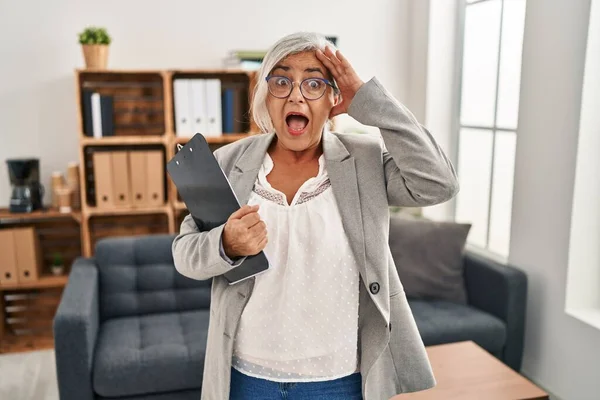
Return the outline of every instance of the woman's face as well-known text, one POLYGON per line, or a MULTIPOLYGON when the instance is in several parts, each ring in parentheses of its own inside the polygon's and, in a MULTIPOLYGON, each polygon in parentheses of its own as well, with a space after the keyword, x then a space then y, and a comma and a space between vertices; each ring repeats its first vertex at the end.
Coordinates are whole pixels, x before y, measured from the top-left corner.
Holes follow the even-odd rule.
MULTIPOLYGON (((269 93, 266 101, 269 114, 275 128, 279 144, 292 151, 301 151, 319 144, 323 128, 333 107, 336 103, 337 97, 332 87, 326 85, 325 94, 316 100, 307 100, 300 91, 300 82, 307 78, 320 78, 329 79, 330 73, 317 58, 316 54, 312 51, 291 55, 279 62, 273 69, 269 75, 287 77, 293 82, 292 92, 285 98, 278 98, 269 93)), ((319 82, 313 82, 315 87, 319 82)), ((286 83, 280 80, 280 84, 286 83)))

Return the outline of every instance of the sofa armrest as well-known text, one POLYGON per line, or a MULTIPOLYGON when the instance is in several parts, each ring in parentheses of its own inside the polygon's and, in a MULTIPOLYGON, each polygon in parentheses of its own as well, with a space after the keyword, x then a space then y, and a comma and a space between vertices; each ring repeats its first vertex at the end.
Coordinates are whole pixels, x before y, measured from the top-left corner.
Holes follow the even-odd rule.
POLYGON ((465 255, 465 280, 468 302, 471 306, 491 314, 505 322, 507 331, 506 343, 503 351, 502 358, 505 364, 517 371, 521 368, 523 350, 527 293, 527 277, 523 271, 508 265, 504 265, 485 257, 466 250, 465 255))
POLYGON ((61 400, 94 400, 94 395, 92 384, 92 368, 95 344, 99 326, 98 272, 93 258, 84 258, 80 257, 75 260, 53 322, 55 346, 55 353, 59 391, 61 400))

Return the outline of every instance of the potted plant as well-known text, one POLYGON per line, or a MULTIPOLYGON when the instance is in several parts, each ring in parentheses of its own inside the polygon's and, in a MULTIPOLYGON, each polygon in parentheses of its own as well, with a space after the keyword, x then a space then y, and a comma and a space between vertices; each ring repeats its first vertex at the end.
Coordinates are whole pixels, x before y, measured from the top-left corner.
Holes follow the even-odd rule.
POLYGON ((62 275, 64 271, 64 261, 62 255, 59 253, 54 253, 53 258, 53 260, 51 268, 52 274, 56 276, 62 275))
POLYGON ((111 38, 108 34, 105 28, 93 27, 94 26, 85 28, 83 32, 79 33, 79 42, 82 46, 85 61, 87 69, 106 69, 107 65, 109 44, 111 43, 111 38))

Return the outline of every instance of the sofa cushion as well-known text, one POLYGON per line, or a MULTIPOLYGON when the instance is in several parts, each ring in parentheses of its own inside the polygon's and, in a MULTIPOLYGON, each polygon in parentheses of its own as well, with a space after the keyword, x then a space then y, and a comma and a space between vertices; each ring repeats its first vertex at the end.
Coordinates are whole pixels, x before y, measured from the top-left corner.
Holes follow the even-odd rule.
POLYGON ((408 298, 445 300, 461 304, 467 304, 467 298, 464 280, 464 266, 463 253, 467 237, 471 227, 469 223, 440 222, 399 215, 393 215, 390 219, 389 243, 391 254, 408 298))
POLYGON ((502 321, 492 315, 471 307, 444 301, 429 301, 410 299, 409 304, 415 319, 420 334, 426 346, 472 340, 483 348, 494 354, 500 354, 506 342, 506 326, 502 321))
POLYGON ((93 388, 98 395, 108 397, 118 397, 201 388, 210 310, 199 310, 174 313, 156 314, 112 319, 103 323, 100 328, 95 353, 93 369, 93 388))

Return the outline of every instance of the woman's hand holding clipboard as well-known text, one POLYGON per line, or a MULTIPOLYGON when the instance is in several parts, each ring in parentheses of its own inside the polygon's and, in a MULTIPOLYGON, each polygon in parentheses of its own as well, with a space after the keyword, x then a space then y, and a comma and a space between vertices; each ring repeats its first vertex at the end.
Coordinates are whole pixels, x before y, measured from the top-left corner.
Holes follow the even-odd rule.
POLYGON ((227 244, 229 250, 234 256, 248 254, 242 262, 223 275, 230 284, 239 282, 268 270, 269 264, 267 257, 262 250, 266 244, 266 229, 263 221, 256 221, 258 213, 249 213, 247 209, 241 207, 233 190, 226 176, 217 161, 203 135, 197 133, 183 146, 167 164, 167 170, 188 210, 191 214, 200 232, 208 231, 231 221, 230 227, 226 226, 222 237, 223 245, 227 244), (235 240, 226 236, 232 234, 238 235, 243 234, 241 238, 236 236, 235 240), (261 249, 257 253, 252 256, 253 251, 261 249), (248 231, 242 232, 245 227, 248 231), (257 237, 251 238, 252 234, 257 237))

